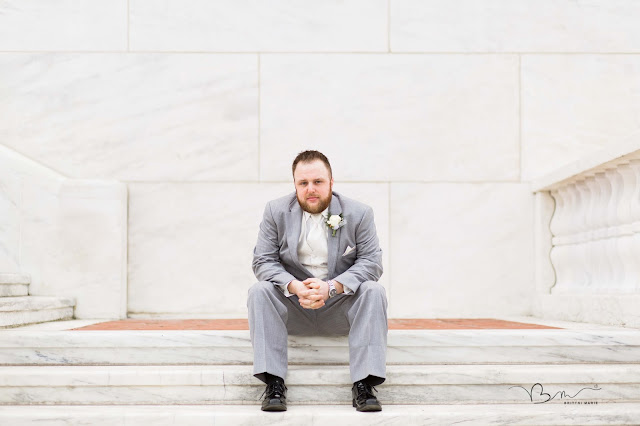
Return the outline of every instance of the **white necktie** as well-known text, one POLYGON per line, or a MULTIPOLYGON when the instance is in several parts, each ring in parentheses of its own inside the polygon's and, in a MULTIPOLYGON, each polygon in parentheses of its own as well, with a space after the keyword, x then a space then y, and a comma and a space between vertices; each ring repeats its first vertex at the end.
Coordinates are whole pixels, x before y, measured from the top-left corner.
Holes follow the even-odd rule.
POLYGON ((312 216, 310 214, 307 224, 309 228, 307 236, 307 242, 311 249, 315 252, 319 252, 322 248, 322 240, 323 236, 322 227, 322 221, 323 217, 321 215, 317 220, 312 216))

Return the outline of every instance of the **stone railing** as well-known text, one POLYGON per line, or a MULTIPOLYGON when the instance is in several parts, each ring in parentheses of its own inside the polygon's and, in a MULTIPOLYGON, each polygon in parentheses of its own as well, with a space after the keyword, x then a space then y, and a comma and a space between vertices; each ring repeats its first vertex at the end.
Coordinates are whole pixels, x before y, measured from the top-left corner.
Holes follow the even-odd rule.
POLYGON ((73 297, 77 302, 75 312, 76 318, 115 318, 126 317, 127 301, 127 186, 117 181, 70 179, 0 144, 0 272, 23 273, 31 275, 30 295, 73 297))
POLYGON ((555 202, 555 210, 549 225, 552 236, 550 256, 556 279, 551 292, 630 293, 640 293, 640 156, 640 139, 638 143, 619 146, 582 160, 547 177, 533 189, 537 192, 547 191, 555 202), (555 183, 548 182, 560 178, 555 183))

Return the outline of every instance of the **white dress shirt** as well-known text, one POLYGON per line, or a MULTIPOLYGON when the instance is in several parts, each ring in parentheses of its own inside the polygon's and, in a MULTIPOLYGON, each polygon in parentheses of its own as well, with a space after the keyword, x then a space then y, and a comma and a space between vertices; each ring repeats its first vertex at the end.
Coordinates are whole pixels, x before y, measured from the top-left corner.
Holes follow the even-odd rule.
MULTIPOLYGON (((328 217, 328 207, 323 212, 316 214, 312 214, 306 211, 303 211, 300 236, 298 242, 298 248, 297 253, 301 264, 312 273, 313 277, 326 281, 328 273, 328 256, 327 243, 328 235, 326 222, 328 217), (322 230, 325 238, 315 252, 307 242, 307 224, 310 224, 310 220, 318 223, 322 230)), ((294 293, 290 293, 287 288, 289 283, 280 285, 285 296, 290 297, 294 293)), ((348 294, 353 293, 350 289, 343 285, 344 294, 348 294)))

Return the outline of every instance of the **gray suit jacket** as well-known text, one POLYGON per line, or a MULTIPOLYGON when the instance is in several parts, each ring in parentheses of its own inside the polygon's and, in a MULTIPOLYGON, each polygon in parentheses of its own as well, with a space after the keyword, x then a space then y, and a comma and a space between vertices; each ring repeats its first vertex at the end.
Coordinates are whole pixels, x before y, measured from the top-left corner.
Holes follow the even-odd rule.
MULTIPOLYGON (((372 207, 333 192, 329 210, 330 214, 343 214, 346 224, 337 230, 335 236, 331 235, 333 231, 327 226, 328 240, 328 279, 334 279, 345 285, 355 293, 362 282, 378 280, 382 274, 382 253, 376 231, 372 207), (348 246, 356 249, 343 256, 348 246)), ((259 231, 257 243, 255 247, 252 265, 254 273, 259 281, 269 281, 279 285, 285 284, 294 279, 303 280, 313 276, 298 260, 298 243, 301 231, 302 211, 295 192, 267 203, 259 231)))

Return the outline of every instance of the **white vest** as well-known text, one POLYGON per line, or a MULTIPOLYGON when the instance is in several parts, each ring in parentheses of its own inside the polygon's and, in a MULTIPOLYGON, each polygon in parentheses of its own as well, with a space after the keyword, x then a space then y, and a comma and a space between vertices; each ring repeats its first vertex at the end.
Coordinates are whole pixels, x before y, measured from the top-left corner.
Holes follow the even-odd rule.
POLYGON ((328 233, 326 223, 328 212, 328 208, 321 213, 313 215, 314 216, 311 220, 319 220, 319 225, 323 233, 322 243, 318 251, 314 252, 308 244, 306 239, 307 231, 307 225, 311 214, 303 210, 301 229, 301 233, 299 238, 298 251, 298 257, 302 265, 312 273, 313 277, 320 279, 324 281, 328 278, 328 252, 327 239, 328 233))

